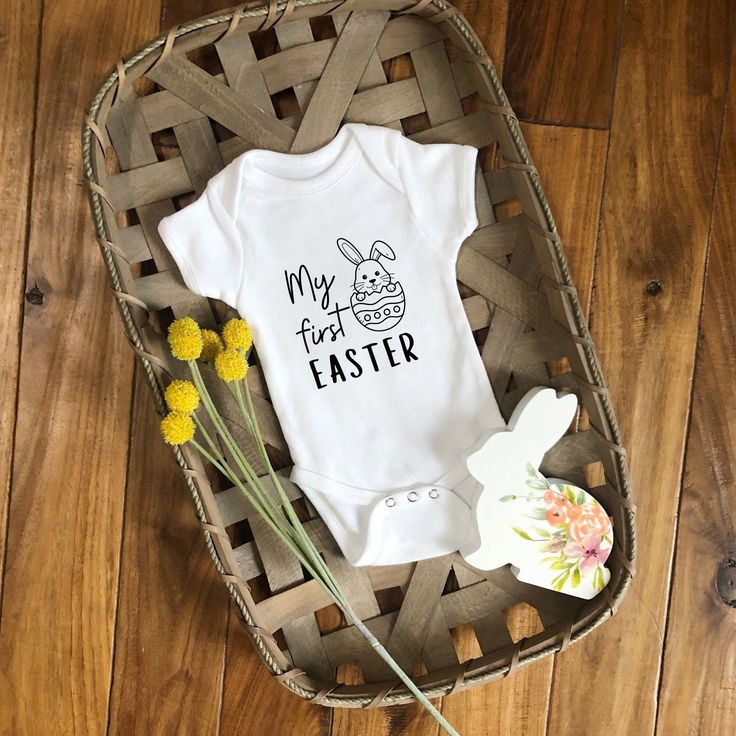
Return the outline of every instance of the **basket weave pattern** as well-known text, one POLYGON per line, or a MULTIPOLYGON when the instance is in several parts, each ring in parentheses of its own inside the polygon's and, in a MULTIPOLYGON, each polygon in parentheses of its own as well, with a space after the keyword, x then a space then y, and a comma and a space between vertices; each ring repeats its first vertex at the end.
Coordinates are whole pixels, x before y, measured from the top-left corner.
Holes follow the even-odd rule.
MULTIPOLYGON (((416 680, 430 698, 504 676, 579 639, 615 612, 633 575, 635 536, 625 457, 609 397, 548 206, 514 114, 480 41, 459 12, 446 2, 271 0, 268 6, 246 7, 179 27, 117 64, 91 102, 83 133, 85 164, 98 240, 128 337, 149 379, 159 413, 164 413, 163 389, 172 377, 186 377, 181 365, 169 357, 164 335, 170 320, 187 315, 215 329, 233 310, 188 291, 156 228, 159 220, 200 195, 210 177, 246 150, 256 147, 297 153, 311 151, 330 140, 344 121, 380 124, 401 130, 417 142, 462 142, 480 148, 476 181, 477 230, 461 245, 456 274, 468 319, 502 413, 507 418, 527 389, 543 384, 576 392, 581 407, 576 427, 546 455, 542 470, 588 489, 613 517, 616 538, 608 588, 587 603, 518 582, 507 569, 487 572, 472 569, 458 554, 391 567, 353 568, 341 557, 332 536, 298 488, 287 480, 291 462, 257 362, 247 375, 261 426, 292 502, 362 618, 407 671, 422 672, 416 680), (536 609, 545 629, 528 638, 513 642, 502 612, 522 601, 536 609), (450 630, 470 623, 483 656, 459 662, 450 630)), ((265 665, 284 685, 313 702, 344 707, 371 707, 402 702, 411 697, 358 632, 323 612, 331 601, 315 581, 305 580, 302 568, 237 491, 186 446, 173 449, 187 481, 211 556, 265 665), (356 663, 364 682, 348 685, 336 681, 335 669, 356 663)), ((230 396, 205 366, 205 379, 229 427, 255 467, 264 470, 230 396)))

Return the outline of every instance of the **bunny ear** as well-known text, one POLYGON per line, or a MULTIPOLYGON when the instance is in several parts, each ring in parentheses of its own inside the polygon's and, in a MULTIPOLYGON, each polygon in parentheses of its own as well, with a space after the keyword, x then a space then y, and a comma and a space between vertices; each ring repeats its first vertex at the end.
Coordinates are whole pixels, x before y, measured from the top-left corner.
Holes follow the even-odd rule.
POLYGON ((356 247, 345 238, 338 238, 337 243, 338 247, 343 255, 351 262, 355 265, 359 264, 364 260, 361 254, 356 247))
POLYGON ((378 240, 373 243, 370 253, 370 259, 376 260, 380 257, 384 257, 390 260, 395 260, 395 254, 391 247, 383 241, 378 240))

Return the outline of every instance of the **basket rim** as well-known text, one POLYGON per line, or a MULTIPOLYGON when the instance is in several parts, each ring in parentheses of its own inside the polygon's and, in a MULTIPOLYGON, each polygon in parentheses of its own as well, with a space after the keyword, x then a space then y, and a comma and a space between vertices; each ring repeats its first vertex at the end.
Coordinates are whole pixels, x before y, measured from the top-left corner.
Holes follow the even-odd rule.
MULTIPOLYGON (((525 175, 529 178, 535 198, 547 222, 545 235, 564 280, 562 286, 568 295, 587 365, 596 382, 591 387, 599 396, 616 449, 614 453, 620 480, 619 493, 625 501, 623 519, 626 533, 622 550, 626 556, 615 593, 604 587, 605 604, 590 621, 575 628, 575 621, 560 643, 553 641, 540 647, 557 625, 548 626, 539 634, 516 643, 508 661, 497 666, 492 663, 479 664, 490 655, 447 668, 448 676, 438 684, 422 685, 422 681, 436 679, 443 671, 435 671, 416 679, 423 693, 431 699, 503 677, 538 660, 558 652, 587 635, 617 611, 633 579, 636 554, 635 506, 631 500, 630 478, 619 428, 585 317, 577 295, 551 210, 519 126, 494 66, 477 34, 461 12, 447 0, 419 0, 391 10, 397 14, 415 13, 421 18, 443 15, 442 21, 453 24, 475 56, 474 61, 486 76, 501 103, 498 111, 513 141, 525 175), (480 672, 473 674, 474 664, 480 672)), ((265 16, 265 22, 286 11, 304 7, 333 6, 323 14, 332 14, 348 3, 354 11, 352 0, 264 0, 264 4, 254 6, 246 4, 213 15, 200 17, 174 27, 138 48, 111 68, 94 93, 87 107, 82 128, 83 167, 96 234, 130 344, 140 360, 153 393, 157 411, 162 415, 166 409, 163 394, 152 368, 142 334, 132 316, 130 300, 121 287, 120 273, 109 248, 102 245, 110 242, 102 213, 104 193, 99 183, 93 153, 93 138, 99 138, 96 128, 102 102, 126 70, 149 57, 155 63, 159 49, 192 32, 211 26, 232 23, 235 15, 240 19, 265 16)), ((369 684, 379 694, 375 697, 361 696, 356 691, 366 686, 338 685, 320 689, 311 686, 317 681, 299 670, 284 671, 275 660, 236 585, 227 579, 227 572, 215 546, 200 493, 179 445, 172 447, 175 458, 183 472, 210 555, 235 605, 236 614, 246 628, 255 647, 272 676, 300 697, 326 706, 343 707, 383 706, 408 702, 414 699, 406 688, 390 682, 369 684)), ((387 3, 378 1, 376 9, 387 10, 387 3)), ((367 1, 360 3, 360 10, 370 9, 367 1)), ((502 659, 498 652, 494 652, 495 660, 502 659)))

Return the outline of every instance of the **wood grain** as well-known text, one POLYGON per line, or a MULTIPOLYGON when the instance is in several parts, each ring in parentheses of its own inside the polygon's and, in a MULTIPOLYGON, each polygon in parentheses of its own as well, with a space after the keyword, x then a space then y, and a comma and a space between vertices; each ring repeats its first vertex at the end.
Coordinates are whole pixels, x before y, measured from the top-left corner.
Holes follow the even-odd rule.
POLYGON ((583 310, 587 313, 589 309, 598 240, 598 227, 606 166, 606 159, 609 136, 607 131, 533 124, 522 124, 522 131, 534 162, 540 172, 541 182, 555 217, 565 253, 583 310))
MULTIPOLYGON (((608 135, 606 131, 526 124, 522 130, 532 157, 541 174, 543 186, 555 216, 575 283, 585 309, 593 280, 594 258, 598 233, 598 220, 604 177, 608 135)), ((462 692, 445 699, 443 713, 462 734, 520 734, 547 734, 547 715, 554 663, 549 659, 522 670, 511 678, 492 683, 477 689, 462 692)), ((537 626, 536 614, 521 606, 510 611, 509 625, 520 633, 518 637, 533 634, 537 626)), ((469 631, 457 632, 458 643, 466 652, 471 650, 473 644, 469 631)))
MULTIPOLYGON (((41 4, 10 1, 0 36, 0 206, 6 245, 0 253, 1 345, 0 484, 0 574, 5 594, 0 621, 0 733, 148 733, 437 735, 437 727, 416 704, 372 711, 330 710, 305 703, 270 678, 227 603, 198 533, 180 474, 154 435, 156 421, 142 379, 132 386, 132 360, 93 240, 79 174, 78 135, 81 110, 115 56, 156 35, 158 5, 136 1, 125 5, 71 0, 46 5, 38 79, 35 68, 41 4), (36 285, 42 304, 21 297, 36 285), (8 545, 2 555, 7 513, 8 545)), ((733 89, 724 133, 678 534, 669 621, 664 616, 693 365, 729 48, 734 47, 730 3, 676 1, 662 8, 642 0, 628 3, 614 108, 613 100, 620 1, 542 0, 538 3, 457 1, 499 68, 506 57, 506 88, 519 116, 562 124, 523 128, 555 215, 582 301, 593 304, 593 330, 630 453, 636 499, 639 504, 640 573, 618 616, 556 659, 532 666, 512 678, 437 701, 464 736, 498 733, 586 734, 606 731, 636 736, 653 734, 656 698, 659 694, 657 734, 731 734, 734 729, 733 611, 715 593, 716 565, 734 556, 734 390, 734 220, 736 114, 733 89), (598 275, 591 281, 603 173, 606 177, 598 275), (611 152, 604 170, 608 132, 612 115, 611 152)), ((163 0, 161 28, 221 9, 217 0, 163 0)), ((517 637, 537 626, 531 611, 517 608, 508 618, 517 637)), ((454 632, 457 650, 477 655, 472 629, 454 632)), ((343 666, 347 680, 361 674, 343 666)))
POLYGON ((313 705, 290 692, 273 678, 264 666, 249 637, 238 621, 231 604, 227 640, 227 654, 219 734, 223 736, 234 736, 238 734, 292 734, 302 736, 326 736, 330 733, 331 709, 313 705))
POLYGON ((525 2, 521 0, 510 0, 504 83, 516 113, 526 119, 586 127, 608 128, 613 102, 613 91, 616 68, 619 20, 623 5, 620 0, 547 0, 543 2, 525 2))
POLYGON ((228 597, 207 551, 186 485, 175 459, 160 437, 158 417, 147 381, 140 366, 136 366, 135 392, 133 398, 133 428, 125 500, 125 513, 115 640, 116 644, 110 703, 108 734, 197 735, 217 734, 221 699, 228 597))
POLYGON ((734 646, 736 559, 736 391, 733 380, 736 364, 736 298, 733 287, 736 277, 733 238, 736 226, 733 204, 736 192, 736 56, 731 68, 728 105, 719 167, 695 379, 693 403, 680 508, 673 581, 657 721, 657 733, 666 736, 695 733, 723 736, 736 732, 736 662, 734 646))
MULTIPOLYGON (((26 55, 0 52, 0 78, 4 80, 0 95, 0 220, 4 228, 4 246, 0 251, 0 355, 4 356, 0 363, 0 431, 0 611, 2 604, 2 587, 14 438, 21 329, 24 299, 25 246, 28 223, 28 202, 32 178, 33 138, 27 134, 35 122, 35 86, 25 81, 36 77, 38 62, 38 39, 42 13, 38 5, 15 1, 6 6, 7 18, 3 28, 4 37, 0 42, 8 48, 24 44, 26 55)), ((31 284, 26 299, 34 301, 41 297, 31 284)))
POLYGON ((0 648, 3 729, 12 734, 38 734, 55 728, 68 733, 104 733, 108 707, 124 481, 126 472, 133 358, 120 327, 97 246, 90 236, 91 228, 81 165, 80 118, 97 82, 115 54, 150 37, 156 31, 158 5, 144 1, 108 6, 77 0, 64 0, 45 7, 39 69, 37 122, 33 143, 36 156, 30 212, 26 290, 36 284, 45 295, 42 305, 27 304, 23 321, 16 432, 0 648), (71 18, 83 18, 84 24, 69 23, 71 18))
POLYGON ((638 505, 637 524, 640 552, 633 586, 616 616, 577 645, 558 656, 550 710, 550 733, 589 734, 605 728, 608 734, 652 733, 673 540, 686 430, 713 189, 728 63, 730 3, 713 1, 704 15, 700 3, 677 0, 666 7, 642 1, 627 3, 603 203, 598 267, 592 306, 592 330, 629 453, 632 489, 638 505), (649 286, 656 280, 662 290, 649 286), (586 707, 579 707, 584 692, 586 707))

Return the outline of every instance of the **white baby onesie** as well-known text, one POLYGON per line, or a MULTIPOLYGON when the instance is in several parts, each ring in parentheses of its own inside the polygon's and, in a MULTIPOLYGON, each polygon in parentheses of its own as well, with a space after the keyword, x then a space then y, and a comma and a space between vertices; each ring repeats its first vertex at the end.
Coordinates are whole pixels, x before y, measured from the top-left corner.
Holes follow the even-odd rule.
POLYGON ((291 154, 261 149, 248 150, 213 177, 198 200, 160 222, 159 231, 191 291, 229 303, 252 325, 254 343, 273 404, 294 462, 290 478, 302 488, 329 528, 347 560, 354 565, 395 564, 454 552, 476 534, 470 511, 481 488, 465 467, 465 458, 495 432, 505 428, 463 308, 456 281, 456 260, 461 243, 477 226, 474 191, 477 148, 458 144, 420 144, 387 127, 347 122, 330 142, 311 153, 291 154))

